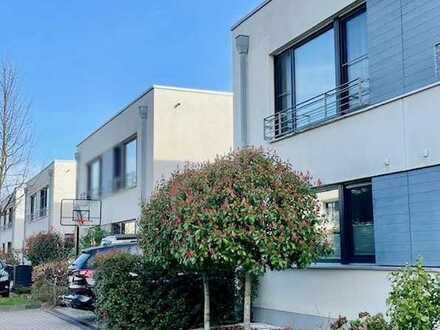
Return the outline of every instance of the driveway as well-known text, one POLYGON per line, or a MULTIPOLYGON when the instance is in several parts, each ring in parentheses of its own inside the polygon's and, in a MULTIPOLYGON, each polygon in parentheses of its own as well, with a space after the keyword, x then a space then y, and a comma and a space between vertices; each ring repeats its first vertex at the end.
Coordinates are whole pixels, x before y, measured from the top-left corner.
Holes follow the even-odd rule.
POLYGON ((54 313, 38 309, 33 310, 0 312, 0 329, 5 330, 84 330, 93 329, 77 322, 73 319, 67 317, 63 317, 58 313, 54 313))

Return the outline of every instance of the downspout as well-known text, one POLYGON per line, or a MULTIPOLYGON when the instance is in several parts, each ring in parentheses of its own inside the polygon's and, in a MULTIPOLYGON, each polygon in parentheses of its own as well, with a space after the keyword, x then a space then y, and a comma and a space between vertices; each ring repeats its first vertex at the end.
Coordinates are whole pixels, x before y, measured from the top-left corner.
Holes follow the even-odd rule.
POLYGON ((147 129, 148 121, 147 123, 148 115, 148 106, 139 106, 139 113, 141 121, 140 145, 138 148, 138 153, 140 156, 141 163, 140 170, 140 181, 141 199, 141 203, 145 202, 147 198, 147 152, 148 148, 147 144, 148 142, 147 133, 148 127, 147 129))
POLYGON ((48 214, 48 232, 51 232, 54 228, 54 220, 53 218, 54 214, 53 210, 54 206, 54 179, 55 165, 55 161, 53 164, 53 168, 49 169, 49 187, 48 192, 49 196, 45 198, 49 199, 47 200, 49 208, 47 212, 48 214))
POLYGON ((239 96, 239 113, 238 118, 239 123, 238 127, 240 131, 239 138, 240 139, 238 145, 240 147, 244 147, 248 145, 247 122, 247 104, 248 82, 248 63, 249 41, 249 36, 240 35, 236 37, 236 49, 239 55, 239 87, 240 91, 239 96))
POLYGON ((74 156, 75 160, 76 172, 76 180, 75 185, 76 183, 75 192, 76 199, 81 199, 80 188, 80 155, 79 151, 76 151, 74 156))

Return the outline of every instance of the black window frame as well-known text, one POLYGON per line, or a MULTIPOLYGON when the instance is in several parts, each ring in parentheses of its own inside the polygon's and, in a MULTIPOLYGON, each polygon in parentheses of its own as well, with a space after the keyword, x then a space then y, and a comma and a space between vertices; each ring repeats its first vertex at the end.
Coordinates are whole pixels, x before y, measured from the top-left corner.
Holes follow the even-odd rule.
POLYGON ((37 198, 37 193, 32 193, 30 197, 30 205, 29 212, 30 220, 34 220, 36 218, 37 204, 36 206, 37 198))
POLYGON ((103 178, 102 171, 102 158, 103 157, 99 156, 93 159, 87 163, 87 199, 91 199, 100 198, 102 195, 102 182, 103 178), (92 185, 91 177, 91 173, 92 165, 96 162, 98 162, 99 166, 99 177, 98 182, 99 180, 98 190, 95 196, 92 192, 92 190, 91 183, 92 185))
MULTIPOLYGON (((290 109, 280 109, 279 101, 280 95, 279 90, 281 75, 279 70, 280 66, 280 60, 285 54, 290 54, 291 68, 290 78, 291 80, 291 103, 292 117, 291 119, 294 133, 297 129, 295 83, 295 64, 294 51, 307 43, 332 29, 334 30, 335 52, 335 83, 337 87, 348 82, 348 76, 347 69, 342 68, 346 61, 347 55, 346 42, 346 34, 345 23, 354 17, 368 11, 365 2, 343 14, 334 18, 331 22, 325 25, 305 38, 301 40, 279 53, 273 56, 274 70, 274 104, 275 114, 282 113, 290 109)), ((347 113, 347 107, 340 106, 340 96, 336 99, 337 105, 337 112, 339 116, 347 113)), ((274 127, 278 127, 275 131, 275 137, 279 137, 287 134, 277 121, 274 127)))
POLYGON ((42 188, 39 193, 40 193, 39 208, 39 213, 40 217, 42 217, 47 216, 48 202, 48 186, 47 186, 43 188, 42 188))
POLYGON ((117 145, 113 149, 113 191, 117 191, 121 189, 129 189, 137 187, 137 178, 138 170, 137 166, 138 154, 137 142, 138 144, 137 134, 134 134, 117 145), (126 161, 126 149, 127 145, 136 140, 136 170, 135 174, 136 178, 136 184, 132 186, 128 187, 127 184, 126 161))
MULTIPOLYGON (((374 264, 376 261, 376 255, 362 256, 356 256, 353 252, 353 233, 351 220, 349 216, 350 206, 347 202, 347 194, 350 187, 359 186, 371 185, 371 179, 362 179, 343 183, 330 185, 318 188, 317 193, 338 189, 339 201, 340 240, 341 258, 322 258, 319 262, 326 263, 339 263, 343 264, 364 263, 374 264)), ((373 219, 374 224, 374 209, 372 209, 373 219)))

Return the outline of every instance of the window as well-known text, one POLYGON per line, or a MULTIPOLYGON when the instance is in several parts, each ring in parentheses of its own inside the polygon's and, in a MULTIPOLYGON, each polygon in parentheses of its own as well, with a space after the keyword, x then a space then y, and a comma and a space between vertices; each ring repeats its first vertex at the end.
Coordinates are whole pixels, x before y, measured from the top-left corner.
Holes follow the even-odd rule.
POLYGON ((124 234, 136 234, 136 222, 134 221, 128 221, 124 222, 112 223, 111 228, 111 232, 113 235, 124 234))
POLYGON ((360 262, 374 262, 375 249, 374 240, 374 223, 372 197, 372 188, 370 183, 363 183, 345 187, 344 194, 344 205, 345 203, 344 216, 345 219, 344 223, 347 239, 346 241, 348 252, 347 256, 350 260, 360 262))
POLYGON ((339 261, 343 263, 364 262, 375 263, 374 221, 371 183, 367 181, 351 184, 328 188, 319 192, 317 195, 320 206, 320 214, 325 220, 325 226, 329 242, 332 247, 333 253, 323 260, 330 260, 339 261))
POLYGON ((36 194, 34 194, 30 196, 30 220, 33 220, 35 218, 36 214, 36 194))
POLYGON ((8 217, 8 227, 11 227, 13 223, 14 214, 14 210, 11 206, 11 208, 9 208, 8 217))
POLYGON ((97 159, 93 161, 88 165, 88 198, 91 199, 99 199, 99 198, 101 194, 101 159, 97 159))
POLYGON ((48 199, 48 187, 46 187, 40 190, 40 201, 39 216, 42 217, 43 217, 47 215, 48 199))
POLYGON ((336 188, 318 193, 317 195, 320 202, 320 214, 325 220, 325 228, 328 235, 328 239, 332 249, 332 254, 326 258, 329 259, 341 260, 341 234, 339 208, 339 190, 337 186, 336 188))
POLYGON ((12 242, 8 242, 7 245, 7 251, 8 253, 12 252, 12 242))
POLYGON ((137 182, 137 140, 133 139, 132 141, 128 142, 124 146, 124 184, 126 188, 131 188, 136 186, 137 182))
POLYGON ((273 126, 275 137, 309 127, 315 124, 334 117, 349 110, 353 110, 367 101, 368 86, 368 55, 366 10, 364 6, 344 17, 335 19, 334 23, 275 57, 275 120, 273 126))
POLYGON ((115 147, 113 155, 114 155, 113 178, 113 190, 118 190, 122 188, 126 188, 127 189, 135 187, 137 183, 137 142, 136 138, 132 138, 127 142, 125 142, 115 147))
POLYGON ((437 79, 440 79, 440 43, 437 43, 434 47, 435 64, 436 76, 437 79))

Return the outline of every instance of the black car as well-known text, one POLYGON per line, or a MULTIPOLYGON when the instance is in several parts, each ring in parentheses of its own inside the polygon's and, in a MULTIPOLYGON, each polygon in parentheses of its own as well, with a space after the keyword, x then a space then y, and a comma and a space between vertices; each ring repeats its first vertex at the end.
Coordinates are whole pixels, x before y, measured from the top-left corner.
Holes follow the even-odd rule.
POLYGON ((10 292, 10 279, 9 274, 6 270, 6 265, 2 262, 0 260, 0 296, 4 297, 8 297, 10 292))
POLYGON ((64 304, 74 308, 83 309, 94 309, 95 299, 94 294, 92 290, 95 284, 94 277, 95 270, 94 263, 95 258, 99 255, 116 252, 124 252, 137 255, 141 253, 137 244, 138 243, 121 243, 119 244, 112 244, 112 245, 96 247, 83 250, 76 260, 69 266, 69 288, 70 294, 62 297, 62 300, 64 304))

